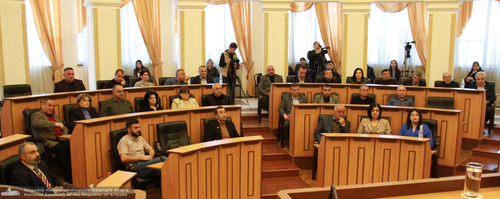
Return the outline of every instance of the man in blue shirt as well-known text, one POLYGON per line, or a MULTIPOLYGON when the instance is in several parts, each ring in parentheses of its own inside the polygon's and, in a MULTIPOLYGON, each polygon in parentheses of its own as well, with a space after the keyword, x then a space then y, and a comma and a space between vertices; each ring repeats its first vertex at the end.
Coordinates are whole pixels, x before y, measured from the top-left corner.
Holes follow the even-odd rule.
POLYGON ((390 98, 387 103, 387 105, 392 106, 405 106, 414 107, 414 101, 406 96, 406 88, 404 85, 400 85, 397 89, 397 96, 395 97, 390 98))

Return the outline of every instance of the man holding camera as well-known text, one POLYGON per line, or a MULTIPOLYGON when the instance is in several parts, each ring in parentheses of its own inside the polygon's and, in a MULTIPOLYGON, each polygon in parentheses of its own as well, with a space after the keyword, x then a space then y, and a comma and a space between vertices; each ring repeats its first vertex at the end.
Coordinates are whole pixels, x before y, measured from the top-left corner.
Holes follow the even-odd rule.
POLYGON ((308 52, 309 66, 309 74, 308 74, 314 81, 316 74, 317 76, 317 71, 321 72, 324 68, 324 62, 325 58, 326 50, 323 50, 321 45, 320 45, 318 41, 314 42, 314 49, 308 52))
POLYGON ((221 55, 219 65, 221 69, 221 75, 223 75, 223 80, 228 80, 223 82, 228 83, 229 89, 230 103, 233 104, 235 103, 235 87, 237 76, 237 71, 240 67, 239 62, 239 60, 235 52, 237 48, 237 44, 233 42, 233 43, 230 44, 229 49, 225 50, 221 55))

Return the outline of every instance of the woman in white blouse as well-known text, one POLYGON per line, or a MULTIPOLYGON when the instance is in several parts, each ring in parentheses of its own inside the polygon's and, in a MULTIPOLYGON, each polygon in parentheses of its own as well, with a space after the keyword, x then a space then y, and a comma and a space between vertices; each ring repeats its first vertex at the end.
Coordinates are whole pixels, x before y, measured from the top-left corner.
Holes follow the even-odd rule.
POLYGON ((381 119, 381 115, 382 111, 381 106, 377 103, 371 103, 368 109, 368 116, 369 118, 362 119, 357 131, 358 134, 391 134, 391 130, 390 125, 388 121, 384 119, 381 119))
POLYGON ((177 109, 190 108, 199 107, 199 106, 195 98, 190 98, 190 92, 188 88, 189 87, 181 87, 179 91, 179 98, 176 98, 173 100, 171 109, 177 109))

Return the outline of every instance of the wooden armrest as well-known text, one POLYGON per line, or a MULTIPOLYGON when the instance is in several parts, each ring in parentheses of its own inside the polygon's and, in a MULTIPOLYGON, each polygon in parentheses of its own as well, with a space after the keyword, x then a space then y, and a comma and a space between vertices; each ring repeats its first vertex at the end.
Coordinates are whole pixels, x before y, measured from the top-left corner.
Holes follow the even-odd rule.
POLYGON ((315 148, 319 148, 319 144, 313 144, 313 145, 315 148))
POLYGON ((110 176, 105 179, 99 183, 96 187, 121 187, 128 183, 133 178, 138 174, 134 172, 124 171, 118 170, 110 176))
POLYGON ((164 162, 161 162, 157 163, 149 165, 146 166, 147 169, 157 170, 161 170, 161 169, 163 166, 164 162))
POLYGON ((58 137, 60 138, 59 139, 65 140, 69 140, 71 137, 71 135, 62 135, 58 137))
POLYGON ((439 152, 436 150, 432 150, 431 153, 433 155, 437 154, 439 152))

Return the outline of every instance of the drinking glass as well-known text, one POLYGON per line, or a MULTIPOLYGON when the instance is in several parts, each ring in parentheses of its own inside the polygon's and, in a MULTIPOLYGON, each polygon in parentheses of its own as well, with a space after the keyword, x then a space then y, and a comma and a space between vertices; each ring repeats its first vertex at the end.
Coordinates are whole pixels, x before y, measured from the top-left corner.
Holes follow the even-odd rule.
POLYGON ((468 162, 467 165, 465 175, 465 179, 464 190, 463 194, 465 197, 472 198, 478 198, 481 181, 481 178, 483 165, 479 163, 473 162, 468 162))

